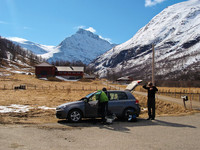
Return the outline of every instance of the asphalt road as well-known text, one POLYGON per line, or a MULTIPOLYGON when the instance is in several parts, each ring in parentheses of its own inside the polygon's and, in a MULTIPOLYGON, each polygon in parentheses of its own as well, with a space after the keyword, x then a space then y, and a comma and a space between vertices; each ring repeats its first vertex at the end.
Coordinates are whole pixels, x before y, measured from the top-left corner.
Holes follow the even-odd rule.
POLYGON ((132 149, 141 150, 186 150, 190 149, 194 150, 199 149, 200 145, 199 139, 200 137, 200 113, 194 115, 175 117, 157 117, 155 121, 150 121, 143 119, 139 119, 138 122, 132 122, 116 121, 110 125, 103 125, 97 120, 85 120, 82 122, 77 124, 69 123, 65 121, 59 121, 58 123, 35 125, 0 125, 0 149, 3 150, 81 150, 134 150, 132 149))

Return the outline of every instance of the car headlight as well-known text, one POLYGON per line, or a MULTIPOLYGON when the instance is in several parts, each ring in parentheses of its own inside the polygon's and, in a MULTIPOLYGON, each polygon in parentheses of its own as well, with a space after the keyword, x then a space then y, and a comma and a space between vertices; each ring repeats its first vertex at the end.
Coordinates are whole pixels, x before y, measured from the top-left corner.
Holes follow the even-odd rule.
POLYGON ((56 108, 56 111, 64 110, 66 107, 67 106, 60 106, 56 108))

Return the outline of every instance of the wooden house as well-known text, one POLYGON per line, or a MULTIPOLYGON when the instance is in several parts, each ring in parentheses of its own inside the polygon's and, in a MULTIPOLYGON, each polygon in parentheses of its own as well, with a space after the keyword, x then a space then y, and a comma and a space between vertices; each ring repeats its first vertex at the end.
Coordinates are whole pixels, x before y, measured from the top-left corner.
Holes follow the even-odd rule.
POLYGON ((56 66, 56 76, 63 76, 68 79, 79 79, 83 78, 84 72, 84 67, 70 66, 56 66))
POLYGON ((42 63, 35 66, 35 74, 37 78, 47 77, 51 77, 55 76, 56 68, 54 65, 51 65, 45 62, 42 63))
POLYGON ((67 79, 79 79, 83 78, 84 72, 84 67, 70 66, 57 66, 51 65, 45 62, 44 62, 40 64, 35 66, 35 73, 36 77, 40 78, 45 77, 50 77, 61 76, 67 79))

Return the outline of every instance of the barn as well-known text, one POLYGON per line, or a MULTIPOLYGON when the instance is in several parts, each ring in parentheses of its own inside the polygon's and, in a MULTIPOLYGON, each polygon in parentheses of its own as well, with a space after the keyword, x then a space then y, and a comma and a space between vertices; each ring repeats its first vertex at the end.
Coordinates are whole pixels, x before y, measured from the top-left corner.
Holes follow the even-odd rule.
POLYGON ((56 66, 56 76, 62 76, 68 79, 79 79, 83 78, 84 72, 84 67, 70 66, 66 67, 68 66, 56 66))
POLYGON ((47 77, 51 77, 55 76, 56 68, 56 67, 45 62, 42 63, 35 66, 35 74, 37 78, 47 77))
POLYGON ((67 79, 79 79, 83 78, 84 72, 84 67, 72 66, 57 66, 51 65, 45 62, 44 62, 40 64, 35 66, 35 74, 37 78, 46 77, 62 76, 63 77, 67 79))

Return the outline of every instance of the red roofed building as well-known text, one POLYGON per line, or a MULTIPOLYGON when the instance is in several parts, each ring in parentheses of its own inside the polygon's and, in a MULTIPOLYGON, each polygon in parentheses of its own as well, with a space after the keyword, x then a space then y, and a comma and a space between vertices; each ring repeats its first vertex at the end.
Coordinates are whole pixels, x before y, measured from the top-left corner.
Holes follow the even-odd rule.
POLYGON ((40 78, 43 77, 49 77, 60 76, 64 77, 68 79, 78 79, 83 78, 84 72, 84 67, 70 66, 57 66, 51 65, 45 62, 35 66, 35 73, 36 77, 40 78))
POLYGON ((56 68, 54 65, 51 65, 45 62, 44 62, 40 64, 35 66, 35 74, 37 78, 46 77, 50 77, 55 76, 56 68))

